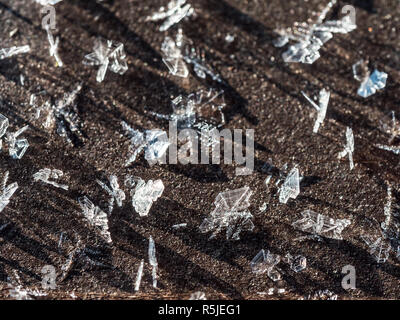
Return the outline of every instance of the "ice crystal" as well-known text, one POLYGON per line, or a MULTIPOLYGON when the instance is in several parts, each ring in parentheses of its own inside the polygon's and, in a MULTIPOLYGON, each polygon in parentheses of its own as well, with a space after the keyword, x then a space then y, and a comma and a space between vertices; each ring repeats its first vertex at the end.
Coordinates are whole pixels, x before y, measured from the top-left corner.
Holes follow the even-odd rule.
POLYGON ((307 260, 304 256, 298 255, 297 256, 293 256, 289 253, 287 253, 284 259, 290 266, 291 269, 296 273, 306 269, 307 265, 307 260))
POLYGON ((360 86, 357 92, 360 97, 366 98, 370 96, 375 94, 379 90, 385 88, 388 75, 384 72, 379 72, 381 71, 375 69, 373 73, 371 74, 368 68, 368 61, 361 60, 353 65, 353 74, 355 79, 361 82, 360 86))
POLYGON ((81 207, 83 216, 87 219, 89 223, 97 229, 102 237, 104 238, 107 243, 112 243, 111 235, 108 229, 108 221, 107 214, 103 212, 100 208, 96 206, 85 196, 85 197, 79 199, 78 202, 81 207))
POLYGON ((389 242, 383 238, 381 237, 375 239, 372 237, 368 235, 361 235, 362 240, 366 243, 370 250, 370 254, 373 256, 377 263, 385 263, 388 259, 391 248, 391 246, 389 242))
POLYGON ((157 275, 158 263, 156 257, 156 253, 155 244, 153 239, 152 236, 150 236, 149 241, 148 256, 149 254, 149 262, 152 267, 152 271, 153 285, 154 288, 157 288, 157 275))
POLYGON ((8 177, 9 177, 9 173, 8 171, 4 173, 3 181, 1 186, 0 203, 0 212, 8 205, 12 196, 18 188, 18 184, 19 183, 15 182, 9 185, 7 185, 8 177))
POLYGON ((0 60, 11 57, 16 55, 30 52, 30 46, 28 45, 24 45, 26 46, 14 47, 0 49, 0 60))
POLYGON ((115 73, 122 75, 126 72, 128 68, 126 60, 126 55, 124 49, 124 45, 121 43, 114 42, 110 40, 105 41, 99 38, 97 38, 94 43, 93 52, 85 56, 83 63, 86 65, 95 66, 99 66, 99 69, 97 73, 96 80, 101 83, 104 79, 108 69, 115 73))
POLYGON ((297 167, 294 167, 290 172, 286 178, 283 184, 280 188, 279 193, 279 201, 286 204, 287 202, 290 198, 294 199, 299 195, 300 191, 300 182, 299 171, 297 167))
POLYGON ((33 297, 47 296, 47 293, 42 292, 36 289, 32 290, 30 289, 24 288, 22 284, 19 276, 17 272, 15 270, 14 272, 14 277, 13 279, 9 277, 8 278, 8 287, 10 288, 9 293, 10 297, 16 300, 32 300, 35 298, 33 297))
POLYGON ((48 40, 50 46, 49 50, 50 56, 54 57, 56 61, 57 65, 57 66, 62 67, 63 65, 63 63, 58 53, 59 37, 58 37, 55 39, 49 26, 47 26, 46 29, 48 40))
POLYGON ((50 5, 54 5, 62 1, 63 0, 34 0, 38 3, 45 6, 50 5))
POLYGON ((164 186, 162 180, 150 180, 146 182, 142 179, 138 177, 134 177, 128 176, 125 181, 125 185, 131 189, 132 205, 136 211, 141 216, 147 216, 150 210, 152 205, 162 194, 164 190, 164 186))
POLYGON ((329 101, 330 96, 330 92, 324 89, 322 89, 319 94, 319 105, 318 105, 302 91, 303 96, 308 100, 313 107, 317 110, 318 114, 317 118, 314 125, 313 132, 316 133, 318 132, 320 126, 323 122, 326 116, 327 109, 329 101))
POLYGON ((347 219, 336 219, 330 218, 318 213, 311 210, 306 210, 301 213, 302 214, 302 218, 294 222, 292 225, 295 229, 301 230, 301 231, 324 237, 338 240, 342 240, 342 232, 345 228, 351 224, 351 221, 347 219))
POLYGON ((145 158, 151 166, 156 163, 163 158, 170 144, 166 132, 158 129, 152 130, 147 130, 143 133, 130 127, 126 122, 122 121, 122 128, 126 131, 128 136, 131 140, 130 155, 124 166, 128 166, 136 161, 137 156, 144 150, 145 152, 145 158))
POLYGON ((248 186, 242 188, 219 193, 214 202, 216 207, 211 213, 209 217, 205 218, 199 228, 202 233, 213 232, 209 239, 214 238, 222 229, 226 229, 226 239, 238 240, 240 239, 239 235, 242 230, 252 231, 254 229, 254 225, 252 221, 253 217, 251 213, 247 209, 250 205, 249 200, 252 194, 252 192, 248 186))
POLYGON ((283 47, 291 40, 295 41, 296 43, 290 46, 287 51, 282 54, 284 61, 290 63, 297 62, 311 64, 321 57, 319 51, 326 42, 332 38, 334 33, 347 33, 352 31, 357 28, 352 19, 350 14, 345 16, 340 20, 323 22, 325 19, 327 14, 337 1, 333 0, 326 6, 318 16, 317 19, 310 24, 304 22, 300 23, 296 22, 293 28, 289 28, 285 30, 277 30, 277 33, 281 36, 273 42, 276 47, 283 47))
POLYGON ((388 142, 390 144, 392 144, 394 140, 400 137, 400 123, 396 118, 395 113, 393 110, 391 113, 391 120, 389 125, 386 123, 382 123, 382 121, 381 120, 381 125, 383 130, 390 135, 388 142))
POLYGON ((180 224, 176 224, 172 226, 172 229, 176 229, 174 230, 187 227, 187 223, 182 223, 180 224))
POLYGON ((186 4, 186 0, 171 0, 168 4, 167 8, 161 7, 159 11, 150 16, 146 18, 146 21, 154 21, 165 20, 158 30, 162 31, 166 31, 172 26, 178 23, 183 19, 190 16, 194 13, 194 10, 190 4, 186 4))
POLYGON ((182 50, 182 44, 183 46, 182 37, 182 29, 179 29, 176 37, 176 41, 169 37, 165 37, 164 41, 162 45, 161 49, 163 53, 163 61, 166 65, 172 75, 181 77, 185 78, 188 76, 189 72, 183 57, 182 50))
POLYGON ((351 128, 347 127, 346 130, 346 144, 343 151, 338 154, 338 158, 340 159, 348 155, 350 164, 350 170, 353 170, 354 168, 353 154, 354 150, 354 138, 353 131, 351 128))
POLYGON ((277 270, 276 266, 280 261, 280 256, 272 253, 268 250, 265 252, 263 248, 258 253, 253 259, 250 263, 251 268, 253 273, 257 274, 261 274, 267 272, 268 277, 273 281, 277 281, 281 279, 281 273, 277 270))
POLYGON ((16 138, 20 135, 30 127, 27 125, 13 133, 7 133, 6 137, 7 145, 8 143, 9 155, 14 159, 21 159, 25 153, 29 146, 28 140, 24 138, 22 139, 18 139, 16 138))
POLYGON ((206 297, 205 293, 200 291, 199 291, 192 293, 189 299, 190 300, 207 300, 206 297))
POLYGON ((304 299, 309 300, 337 300, 338 296, 334 293, 329 290, 325 289, 326 290, 320 290, 314 293, 313 295, 309 294, 308 296, 304 297, 304 299))
POLYGON ((135 283, 135 291, 139 291, 142 278, 144 265, 144 260, 141 260, 141 262, 139 266, 135 283))
POLYGON ((118 207, 122 207, 122 203, 125 199, 126 197, 124 191, 119 187, 118 180, 117 176, 111 174, 109 178, 110 186, 109 188, 106 184, 99 180, 95 180, 109 195, 111 197, 109 201, 109 214, 111 214, 113 210, 114 206, 114 201, 117 203, 118 207))
POLYGON ((61 171, 62 170, 45 168, 40 170, 33 175, 33 177, 35 181, 39 181, 39 180, 43 182, 54 186, 58 188, 61 188, 65 190, 68 190, 68 185, 66 185, 60 184, 54 181, 50 181, 49 179, 57 179, 63 176, 63 172, 61 171))

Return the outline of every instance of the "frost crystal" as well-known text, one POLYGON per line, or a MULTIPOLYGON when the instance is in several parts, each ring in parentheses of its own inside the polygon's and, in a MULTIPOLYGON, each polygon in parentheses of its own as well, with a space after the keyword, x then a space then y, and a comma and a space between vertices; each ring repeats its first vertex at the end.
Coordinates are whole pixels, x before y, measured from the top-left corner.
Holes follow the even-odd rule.
POLYGON ((294 199, 299 195, 300 191, 300 182, 299 171, 297 167, 295 167, 290 171, 279 191, 279 199, 280 203, 285 203, 285 205, 290 198, 294 199))
POLYGON ((9 155, 14 159, 21 159, 29 146, 28 140, 24 138, 22 139, 17 139, 18 136, 28 129, 29 126, 27 125, 13 133, 7 133, 6 140, 8 145, 9 151, 9 155))
POLYGON ((395 153, 393 154, 399 155, 400 153, 400 147, 396 147, 384 145, 376 145, 377 148, 388 151, 395 153))
POLYGON ((30 46, 28 45, 24 45, 26 46, 16 47, 6 48, 0 49, 0 60, 11 57, 16 55, 30 52, 30 46))
POLYGON ((110 187, 109 188, 106 184, 99 180, 96 180, 99 185, 110 195, 109 206, 109 214, 111 214, 114 206, 114 202, 115 200, 118 206, 118 207, 122 207, 122 203, 125 199, 126 197, 124 191, 120 189, 118 182, 118 178, 114 175, 109 176, 110 187))
POLYGON ((61 188, 65 190, 68 190, 68 185, 63 185, 53 181, 48 180, 51 179, 57 179, 63 176, 63 172, 61 170, 45 168, 40 170, 33 175, 33 177, 35 181, 39 181, 39 180, 43 182, 54 186, 58 188, 61 188))
POLYGON ((108 68, 113 72, 121 75, 125 73, 128 68, 126 60, 126 55, 124 49, 124 45, 121 43, 114 42, 110 40, 105 41, 99 38, 98 37, 95 41, 93 50, 95 51, 85 56, 83 63, 86 65, 95 66, 100 66, 97 73, 96 80, 101 83, 104 79, 108 68))
POLYGON ((348 155, 349 159, 350 166, 350 170, 352 170, 354 167, 353 157, 354 147, 354 137, 353 132, 351 128, 347 127, 346 130, 346 144, 344 150, 338 154, 338 158, 340 159, 348 155))
POLYGON ((141 216, 147 216, 150 210, 152 205, 162 194, 164 190, 164 186, 162 180, 150 180, 146 183, 143 179, 139 178, 135 178, 128 176, 125 181, 125 185, 131 188, 132 205, 136 211, 141 216))
POLYGON ((307 265, 307 261, 305 257, 300 255, 294 256, 293 256, 289 253, 287 253, 284 259, 290 266, 291 269, 296 273, 306 269, 307 265))
POLYGON ((192 293, 189 299, 190 300, 207 300, 206 297, 205 293, 200 291, 199 291, 192 293))
POLYGON ((79 204, 82 210, 82 213, 92 226, 96 227, 100 234, 108 243, 112 243, 111 235, 108 229, 108 221, 107 214, 103 212, 100 208, 96 206, 85 196, 85 197, 78 199, 79 204))
POLYGON ((63 0, 34 0, 38 3, 42 5, 54 5, 62 1, 63 0))
POLYGON ((366 62, 362 59, 356 63, 352 66, 354 78, 361 83, 357 93, 360 96, 366 98, 374 94, 379 90, 383 89, 386 85, 387 78, 388 76, 385 72, 381 72, 375 69, 373 73, 371 74, 368 68, 368 59, 366 62))
POLYGON ((180 224, 176 224, 172 226, 172 229, 176 229, 174 230, 187 227, 187 223, 182 223, 180 224))
POLYGON ((382 121, 381 120, 382 129, 387 133, 390 135, 388 142, 390 144, 392 144, 394 140, 400 137, 400 123, 396 118, 395 113, 393 110, 391 113, 391 120, 389 125, 386 123, 382 123, 382 121))
POLYGON ((154 240, 153 240, 152 236, 150 236, 149 241, 148 256, 149 254, 149 262, 152 267, 152 271, 153 285, 154 288, 157 288, 157 275, 158 263, 156 257, 156 253, 154 240))
POLYGON ((9 178, 9 173, 8 171, 4 174, 3 181, 3 182, 1 186, 0 205, 0 213, 7 206, 10 201, 11 196, 13 195, 18 188, 18 184, 19 183, 15 182, 7 186, 8 176, 9 178))
POLYGON ((161 49, 163 53, 163 61, 166 65, 172 75, 181 77, 186 78, 189 73, 188 69, 183 59, 184 59, 182 53, 181 48, 183 44, 182 39, 182 29, 179 29, 176 37, 176 41, 167 36, 162 44, 161 49))
POLYGON ((222 229, 226 229, 226 239, 238 240, 240 239, 239 235, 242 230, 252 231, 254 229, 254 225, 252 221, 253 217, 251 213, 247 209, 250 205, 249 200, 252 194, 252 192, 248 186, 242 188, 219 193, 214 202, 216 207, 211 213, 209 217, 204 219, 203 223, 199 227, 202 233, 213 231, 213 233, 210 237, 210 239, 214 238, 222 229))
POLYGON ((127 133, 131 140, 130 152, 131 154, 126 162, 125 166, 129 166, 131 164, 136 161, 137 156, 144 150, 145 152, 145 158, 151 166, 156 163, 163 158, 170 144, 166 132, 158 129, 152 130, 147 130, 143 133, 137 130, 132 129, 127 123, 123 121, 122 125, 124 129, 127 133))
POLYGON ((141 260, 140 266, 139 266, 135 283, 135 291, 139 291, 142 278, 144 265, 144 260, 141 260))
POLYGON ((383 238, 381 237, 374 239, 370 236, 366 235, 361 235, 362 240, 366 243, 370 250, 370 253, 378 263, 385 263, 388 259, 391 248, 391 247, 390 243, 383 238))
POLYGON ((305 232, 331 239, 342 240, 342 236, 341 234, 345 227, 349 226, 351 224, 350 220, 346 219, 335 219, 327 217, 321 214, 315 212, 311 210, 306 210, 301 213, 302 214, 302 218, 294 222, 292 225, 294 228, 305 232))
POLYGON ((54 41, 54 37, 49 26, 47 26, 46 29, 48 39, 50 46, 49 50, 50 56, 54 57, 56 61, 57 65, 57 66, 62 67, 63 65, 63 63, 58 53, 59 37, 57 37, 54 41))
POLYGON ((302 93, 303 95, 317 111, 318 113, 317 119, 314 125, 313 132, 316 133, 318 132, 320 126, 323 122, 325 118, 329 101, 330 96, 330 92, 325 90, 326 89, 322 89, 320 92, 319 97, 319 105, 318 105, 310 98, 303 92, 302 93))
POLYGON ((161 7, 159 11, 150 16, 146 18, 146 21, 155 21, 162 20, 166 19, 160 27, 159 30, 164 31, 168 30, 171 26, 178 23, 183 19, 190 16, 194 13, 194 9, 192 8, 190 4, 185 4, 187 0, 173 0, 168 3, 167 8, 161 7))
POLYGON ((323 22, 325 19, 327 14, 337 1, 333 0, 324 8, 315 21, 310 24, 296 22, 293 28, 289 28, 285 30, 277 30, 277 33, 281 36, 273 43, 277 47, 283 47, 291 40, 295 41, 296 43, 290 46, 287 51, 282 54, 284 61, 290 63, 297 62, 311 64, 315 62, 320 56, 319 51, 324 44, 325 43, 332 38, 334 33, 341 33, 345 34, 354 30, 356 26, 352 20, 351 15, 344 16, 341 20, 323 22))
POLYGON ((9 277, 8 278, 8 287, 10 288, 9 293, 11 298, 13 298, 17 300, 31 300, 35 299, 32 297, 47 296, 47 294, 35 289, 35 290, 28 289, 24 288, 22 284, 19 276, 17 272, 15 270, 14 272, 14 280, 9 277))
POLYGON ((266 253, 263 248, 253 259, 250 263, 251 268, 253 273, 260 274, 267 272, 268 277, 273 281, 277 281, 281 279, 281 275, 277 269, 276 270, 276 266, 280 261, 280 255, 271 254, 268 249, 266 253))

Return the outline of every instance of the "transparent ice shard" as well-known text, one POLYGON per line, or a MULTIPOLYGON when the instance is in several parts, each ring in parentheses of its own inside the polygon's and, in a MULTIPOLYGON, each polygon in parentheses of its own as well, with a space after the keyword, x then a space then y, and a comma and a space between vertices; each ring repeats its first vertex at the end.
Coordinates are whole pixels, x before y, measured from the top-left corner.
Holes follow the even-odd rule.
POLYGON ((11 57, 16 55, 30 52, 30 46, 28 45, 24 45, 26 46, 14 47, 0 49, 0 60, 11 57))
POLYGON ((382 144, 377 144, 376 147, 380 149, 392 152, 397 155, 400 154, 400 147, 386 146, 382 144))
MULTIPOLYGON (((383 128, 384 132, 390 135, 388 142, 390 144, 392 144, 394 140, 400 137, 400 121, 397 120, 394 111, 391 111, 391 120, 389 124, 385 123, 382 120, 381 122, 382 130, 383 128)), ((394 150, 389 150, 392 151, 394 150)))
POLYGON ((19 183, 15 182, 9 185, 7 185, 8 177, 9 177, 9 173, 8 171, 4 174, 3 181, 1 186, 0 203, 0 212, 8 205, 12 196, 18 188, 18 184, 19 183))
POLYGON ((107 214, 103 212, 100 208, 96 206, 85 196, 85 197, 78 199, 79 204, 82 210, 82 213, 89 223, 97 229, 102 237, 104 238, 107 243, 112 243, 111 235, 109 231, 107 214))
POLYGON ((139 291, 142 278, 144 265, 144 260, 142 259, 138 269, 137 275, 135 283, 135 291, 139 291))
POLYGON ((388 185, 387 190, 387 199, 386 203, 384 207, 384 211, 385 221, 381 223, 381 228, 385 231, 387 230, 391 223, 392 217, 392 204, 393 198, 392 193, 392 189, 390 185, 388 185))
POLYGON ((383 89, 386 85, 387 77, 388 77, 387 73, 378 71, 379 70, 374 70, 374 71, 370 76, 365 78, 362 82, 359 88, 357 93, 362 97, 366 98, 374 94, 379 90, 383 89))
POLYGON ((346 130, 346 144, 344 150, 338 154, 338 158, 340 159, 348 155, 349 159, 350 166, 350 170, 352 170, 354 167, 353 155, 354 151, 354 137, 353 132, 351 128, 347 127, 346 130))
POLYGON ((9 126, 9 122, 8 118, 1 114, 0 115, 0 138, 2 138, 6 133, 9 126))
POLYGON ((57 65, 57 66, 62 67, 63 65, 63 63, 58 53, 59 37, 57 37, 54 41, 54 37, 51 30, 49 26, 47 26, 45 30, 46 30, 49 44, 50 44, 49 52, 51 56, 55 58, 57 65))
POLYGON ((94 47, 93 48, 94 52, 87 55, 85 57, 83 64, 93 66, 99 66, 99 69, 97 73, 96 80, 101 83, 104 79, 108 69, 115 73, 122 75, 126 72, 128 68, 126 59, 126 55, 124 49, 124 45, 110 40, 104 40, 100 38, 97 38, 94 43, 94 47))
POLYGON ((146 18, 146 21, 152 21, 165 20, 158 30, 165 31, 175 24, 179 23, 183 18, 191 16, 194 12, 194 10, 190 4, 185 4, 187 0, 171 0, 168 4, 167 8, 161 7, 159 11, 150 16, 146 18))
POLYGON ((347 219, 336 219, 330 218, 318 213, 311 210, 306 210, 301 213, 302 218, 294 222, 292 225, 294 228, 305 232, 331 239, 342 240, 342 236, 341 234, 344 229, 351 224, 351 221, 347 219))
POLYGON ((281 273, 277 270, 276 266, 280 261, 280 256, 272 253, 268 250, 265 252, 263 248, 258 253, 253 259, 250 263, 251 268, 253 273, 257 274, 261 274, 267 272, 268 277, 273 281, 277 281, 281 279, 281 273))
POLYGON ((131 189, 132 205, 137 213, 138 212, 140 216, 147 216, 150 210, 152 205, 162 194, 164 190, 164 186, 161 180, 150 180, 146 182, 142 179, 138 177, 134 178, 128 175, 125 181, 125 185, 131 189))
POLYGON ((193 69, 197 76, 202 79, 206 79, 207 74, 211 79, 220 83, 224 82, 220 75, 213 70, 207 63, 205 57, 205 51, 197 49, 193 47, 190 48, 188 44, 185 48, 185 52, 184 59, 187 63, 193 65, 193 69))
POLYGON ((62 170, 45 168, 40 170, 33 175, 33 177, 35 181, 39 181, 39 180, 43 182, 54 186, 58 188, 63 188, 61 189, 67 190, 69 189, 68 185, 66 185, 60 184, 54 181, 49 180, 52 179, 58 179, 63 176, 63 172, 61 171, 62 170))
MULTIPOLYGON (((0 139, 5 133, 6 135, 5 140, 8 147, 9 155, 14 159, 21 159, 29 146, 27 139, 17 139, 24 131, 28 129, 28 125, 20 129, 15 132, 11 133, 10 132, 6 133, 8 126, 8 119, 2 115, 0 115, 0 122, 1 120, 0 126, 1 134, 0 139)), ((0 150, 2 147, 2 140, 0 140, 0 150)))
POLYGON ((381 237, 375 239, 372 237, 368 235, 361 235, 362 240, 366 243, 370 250, 370 254, 373 256, 377 263, 385 263, 387 260, 389 256, 391 248, 390 242, 381 237))
POLYGON ((189 72, 183 57, 182 50, 183 41, 182 40, 182 29, 179 29, 176 37, 176 41, 167 36, 162 44, 161 50, 163 53, 163 61, 168 68, 171 74, 177 76, 185 78, 188 76, 189 72))
POLYGON ((300 182, 299 171, 297 167, 294 167, 290 172, 286 178, 283 184, 280 188, 279 193, 279 199, 280 203, 285 203, 285 205, 290 198, 294 199, 299 195, 300 191, 300 182))
POLYGON ((213 233, 210 237, 210 239, 215 237, 222 229, 226 229, 226 239, 238 240, 240 239, 239 235, 242 230, 252 231, 254 229, 254 225, 252 221, 253 217, 251 213, 246 210, 250 205, 249 201, 252 194, 252 192, 248 186, 242 188, 219 193, 214 202, 215 208, 211 213, 209 217, 204 219, 203 223, 201 224, 199 228, 202 233, 213 231, 213 233))
POLYGON ((294 44, 289 46, 288 50, 282 54, 283 60, 288 63, 300 63, 313 64, 320 56, 319 51, 326 42, 332 38, 334 33, 347 33, 353 31, 356 27, 352 19, 350 14, 345 16, 341 20, 323 22, 325 19, 327 14, 336 3, 338 1, 334 0, 329 2, 327 6, 320 12, 316 19, 312 20, 308 23, 295 23, 293 28, 276 30, 279 36, 274 42, 275 47, 283 47, 291 40, 297 42, 294 44))
POLYGON ((126 196, 123 190, 119 188, 118 180, 117 176, 113 175, 110 175, 109 179, 110 185, 110 187, 106 185, 106 184, 99 180, 95 180, 109 195, 111 197, 109 201, 109 214, 111 214, 113 210, 114 206, 114 201, 117 203, 118 207, 122 207, 122 204, 126 197, 126 196))
POLYGON ((313 107, 317 110, 318 114, 317 118, 314 125, 313 132, 316 133, 318 132, 320 126, 323 122, 326 116, 327 109, 330 97, 330 92, 324 89, 323 88, 320 92, 319 97, 319 105, 318 105, 302 91, 303 96, 308 100, 313 107))
POLYGON ((189 299, 190 300, 207 300, 206 297, 205 293, 200 291, 199 291, 192 293, 189 299))
POLYGON ((303 256, 299 255, 293 256, 289 253, 287 253, 284 259, 290 266, 291 269, 296 273, 306 269, 307 265, 307 259, 303 256))
POLYGON ((157 275, 158 263, 156 257, 156 253, 155 244, 153 239, 152 236, 150 236, 149 241, 148 256, 149 254, 149 262, 152 267, 152 271, 153 285, 154 288, 157 288, 157 275))
POLYGON ((187 223, 182 223, 180 224, 176 224, 172 226, 172 230, 173 229, 177 230, 178 229, 187 227, 187 223))

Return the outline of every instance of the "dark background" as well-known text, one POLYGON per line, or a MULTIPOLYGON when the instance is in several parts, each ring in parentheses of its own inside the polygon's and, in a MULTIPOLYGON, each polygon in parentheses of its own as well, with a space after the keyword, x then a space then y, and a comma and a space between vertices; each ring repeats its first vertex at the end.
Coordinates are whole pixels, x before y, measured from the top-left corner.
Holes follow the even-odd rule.
POLYGON ((269 298, 299 298, 327 288, 344 299, 365 298, 399 298, 400 263, 393 254, 386 264, 376 264, 359 236, 363 232, 374 234, 379 230, 373 219, 383 222, 387 183, 393 184, 395 196, 399 178, 399 157, 373 146, 387 143, 390 136, 381 129, 381 122, 389 123, 391 110, 399 111, 400 58, 399 23, 400 3, 396 0, 339 2, 329 14, 327 19, 338 19, 342 5, 351 4, 356 7, 358 28, 347 35, 336 34, 321 50, 321 58, 312 65, 285 64, 280 56, 286 48, 274 48, 275 28, 292 26, 295 21, 305 21, 327 1, 198 0, 189 2, 195 7, 196 16, 180 23, 185 35, 206 52, 207 61, 228 83, 221 87, 225 92, 227 128, 255 128, 256 154, 255 172, 250 176, 236 177, 234 166, 169 165, 149 167, 142 155, 131 167, 124 167, 130 143, 119 124, 123 119, 137 129, 167 128, 166 123, 157 121, 145 111, 150 110, 166 114, 171 112, 170 97, 219 86, 210 79, 202 80, 192 74, 186 79, 171 76, 161 59, 160 48, 165 35, 175 36, 176 26, 164 33, 158 31, 161 22, 146 22, 144 18, 168 3, 163 0, 88 1, 66 0, 56 5, 57 19, 56 35, 60 36, 60 54, 65 66, 57 69, 54 59, 49 57, 46 33, 41 28, 40 5, 28 0, 0 0, 0 48, 30 44, 31 53, 0 61, 0 112, 10 118, 10 128, 15 130, 29 123, 30 129, 23 134, 31 145, 22 160, 12 160, 4 150, 0 156, 2 172, 10 171, 10 182, 18 181, 19 188, 0 216, 0 225, 10 223, 0 233, 0 288, 2 297, 8 298, 7 277, 17 270, 25 286, 40 289, 41 267, 53 264, 59 272, 79 236, 87 247, 93 249, 92 260, 101 262, 103 266, 92 266, 80 258, 70 274, 48 297, 67 298, 72 291, 80 298, 188 298, 192 292, 202 290, 208 298, 244 299, 262 299, 269 296, 258 295, 272 287, 286 288, 286 294, 269 298), (110 231, 115 246, 107 248, 79 215, 78 197, 86 195, 106 211, 108 197, 95 181, 116 173, 121 185, 127 173, 146 179, 162 179, 165 186, 164 194, 153 206, 148 218, 140 218, 131 206, 129 192, 122 208, 115 207, 110 219, 110 231), (208 241, 208 235, 199 233, 198 226, 213 209, 213 201, 219 192, 249 185, 253 191, 251 212, 254 216, 255 230, 250 233, 242 233, 240 242, 225 241, 223 237, 208 241), (80 81, 84 85, 77 104, 83 135, 71 144, 51 130, 44 129, 39 121, 33 119, 29 104, 30 94, 47 90, 41 99, 55 101, 74 89, 80 81), (93 40, 98 36, 124 43, 130 68, 122 77, 108 71, 104 83, 96 83, 97 68, 82 65, 83 55, 92 52, 93 40), (296 241, 302 234, 290 226, 306 208, 336 218, 349 218, 353 223, 343 232, 344 241, 296 241), (284 256, 287 252, 307 256, 308 268, 297 275, 282 264, 283 282, 274 284, 265 274, 258 276, 251 273, 249 263, 262 247, 284 256), (299 196, 286 205, 280 204, 273 183, 269 190, 262 184, 268 174, 262 169, 266 161, 279 169, 286 163, 291 167, 297 163, 304 178, 299 196), (357 96, 358 82, 353 79, 351 66, 361 58, 369 58, 372 66, 389 74, 386 88, 368 99, 357 96), (313 97, 322 87, 331 91, 331 97, 326 118, 317 135, 311 132, 317 114, 301 95, 301 90, 313 97), (71 190, 67 191, 33 181, 32 174, 45 167, 64 170, 71 190), (346 126, 352 127, 355 137, 355 169, 350 171, 347 157, 339 161, 336 156, 344 147, 346 126), (155 239, 159 269, 159 290, 153 290, 147 252, 149 235, 155 239), (357 273, 357 289, 348 293, 341 288, 342 266, 355 265, 357 273), (140 293, 134 294, 134 283, 141 258, 146 261, 140 293), (58 241, 61 231, 67 235, 67 241, 58 249, 58 241), (187 222, 188 228, 173 231, 171 225, 187 222), (234 43, 224 41, 227 34, 235 35, 234 43), (259 206, 268 202, 267 210, 260 213, 259 206), (10 39, 9 33, 16 28, 19 32, 10 39), (20 81, 21 73, 26 78, 23 86, 20 81))

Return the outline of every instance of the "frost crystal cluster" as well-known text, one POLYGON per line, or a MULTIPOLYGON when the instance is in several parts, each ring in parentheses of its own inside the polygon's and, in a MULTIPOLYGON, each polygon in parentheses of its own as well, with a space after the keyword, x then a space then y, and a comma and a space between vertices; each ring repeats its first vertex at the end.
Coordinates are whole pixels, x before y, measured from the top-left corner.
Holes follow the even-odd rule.
POLYGON ((281 273, 277 270, 276 266, 280 261, 280 256, 272 253, 268 250, 265 252, 263 248, 253 259, 250 263, 251 268, 253 273, 257 274, 261 274, 267 272, 268 277, 273 281, 277 281, 281 279, 281 273))
POLYGON ((354 147, 354 137, 353 132, 351 128, 347 127, 346 130, 346 144, 344 150, 338 154, 338 158, 340 159, 348 155, 349 159, 350 166, 350 170, 352 170, 354 167, 353 157, 354 147))
POLYGON ((114 202, 116 202, 118 206, 118 207, 122 207, 122 203, 125 199, 126 197, 124 191, 120 189, 117 176, 113 175, 110 175, 109 179, 110 185, 110 187, 106 185, 106 184, 99 180, 95 180, 109 195, 111 197, 109 201, 109 214, 111 214, 113 210, 114 206, 114 202))
POLYGON ((386 262, 388 258, 390 253, 391 247, 390 243, 382 237, 377 238, 375 239, 372 237, 368 235, 362 235, 361 237, 362 239, 367 245, 369 247, 370 253, 373 256, 377 263, 384 263, 386 262))
POLYGON ((357 28, 350 13, 339 20, 329 21, 323 22, 331 8, 335 5, 337 1, 333 0, 323 9, 316 20, 310 24, 304 22, 300 23, 296 22, 293 28, 276 31, 281 36, 273 43, 277 47, 284 47, 291 39, 297 43, 289 46, 288 50, 282 54, 283 60, 289 63, 294 63, 298 62, 302 63, 311 64, 321 57, 319 51, 326 42, 332 38, 334 33, 340 33, 345 34, 350 32, 357 28))
POLYGON ((355 79, 361 82, 360 86, 357 92, 360 97, 366 98, 370 96, 375 94, 379 90, 385 88, 388 75, 384 72, 378 71, 380 70, 375 69, 373 73, 371 74, 368 68, 366 61, 362 60, 353 65, 353 74, 355 79))
POLYGON ((30 52, 30 47, 29 45, 25 45, 25 46, 6 48, 0 49, 0 60, 11 57, 16 55, 30 52))
POLYGON ((63 176, 63 172, 61 171, 62 170, 45 168, 40 170, 33 175, 34 181, 41 181, 48 184, 55 186, 53 187, 61 188, 65 190, 68 190, 68 185, 66 185, 60 184, 54 181, 49 180, 52 179, 58 179, 63 176))
POLYGON ((9 122, 8 118, 1 114, 0 115, 0 150, 2 149, 3 145, 2 139, 5 135, 5 141, 7 145, 10 156, 14 159, 21 159, 29 146, 28 140, 24 138, 22 139, 17 139, 21 134, 29 128, 29 126, 25 126, 13 133, 7 132, 9 126, 9 122))
POLYGON ((330 218, 318 213, 311 210, 306 210, 301 213, 302 214, 302 218, 294 222, 292 225, 294 228, 305 232, 331 239, 342 240, 342 236, 341 234, 344 229, 351 224, 351 221, 347 219, 336 219, 330 218))
POLYGON ((134 177, 128 176, 125 181, 125 185, 131 189, 132 205, 137 213, 141 216, 147 216, 150 210, 152 205, 162 194, 164 190, 164 185, 162 180, 150 180, 146 182, 142 179, 138 177, 134 177))
POLYGON ((78 201, 81 208, 83 216, 88 220, 89 224, 95 227, 99 231, 100 235, 104 238, 107 243, 112 243, 111 235, 108 229, 108 221, 107 214, 103 212, 100 208, 96 206, 85 196, 85 197, 79 199, 78 201))
POLYGON ((299 255, 295 256, 293 256, 289 253, 288 252, 284 258, 284 261, 289 264, 290 268, 296 273, 306 269, 307 265, 307 259, 303 256, 299 255))
POLYGON ((136 161, 137 156, 143 151, 145 152, 145 158, 151 166, 156 163, 166 155, 166 152, 170 144, 168 137, 165 131, 157 129, 153 130, 147 130, 143 132, 134 129, 129 126, 126 122, 122 122, 122 125, 128 136, 131 140, 130 155, 125 165, 128 166, 136 161))
POLYGON ((324 89, 322 89, 319 94, 319 105, 318 105, 310 98, 303 92, 302 93, 303 95, 317 111, 318 115, 314 125, 313 132, 316 133, 318 132, 320 126, 323 122, 326 116, 327 109, 330 97, 330 92, 324 89))
POLYGON ((99 69, 97 73, 96 80, 101 83, 104 79, 108 69, 115 73, 122 75, 128 70, 126 59, 126 55, 124 49, 124 45, 121 43, 114 42, 110 40, 103 41, 105 40, 98 38, 95 41, 93 49, 95 51, 85 56, 83 63, 86 65, 95 66, 99 66, 99 69))
POLYGON ((150 16, 146 18, 146 21, 153 21, 166 20, 162 24, 159 29, 162 32, 168 30, 172 26, 178 23, 183 19, 190 16, 194 13, 194 10, 190 4, 186 4, 186 0, 171 0, 168 4, 167 8, 161 7, 159 11, 150 16))
POLYGON ((251 213, 247 209, 250 205, 249 201, 252 194, 252 192, 248 186, 242 188, 219 193, 214 202, 216 207, 211 213, 209 217, 204 219, 204 220, 200 226, 200 230, 202 233, 213 232, 209 239, 214 238, 222 229, 226 229, 226 239, 238 240, 240 239, 239 235, 242 230, 247 231, 251 231, 254 229, 254 225, 252 221, 253 217, 251 213))
POLYGON ((11 196, 13 195, 18 188, 18 184, 19 183, 15 182, 7 186, 8 176, 9 178, 9 173, 8 171, 4 174, 3 181, 1 186, 0 203, 0 213, 7 206, 10 201, 11 196))

